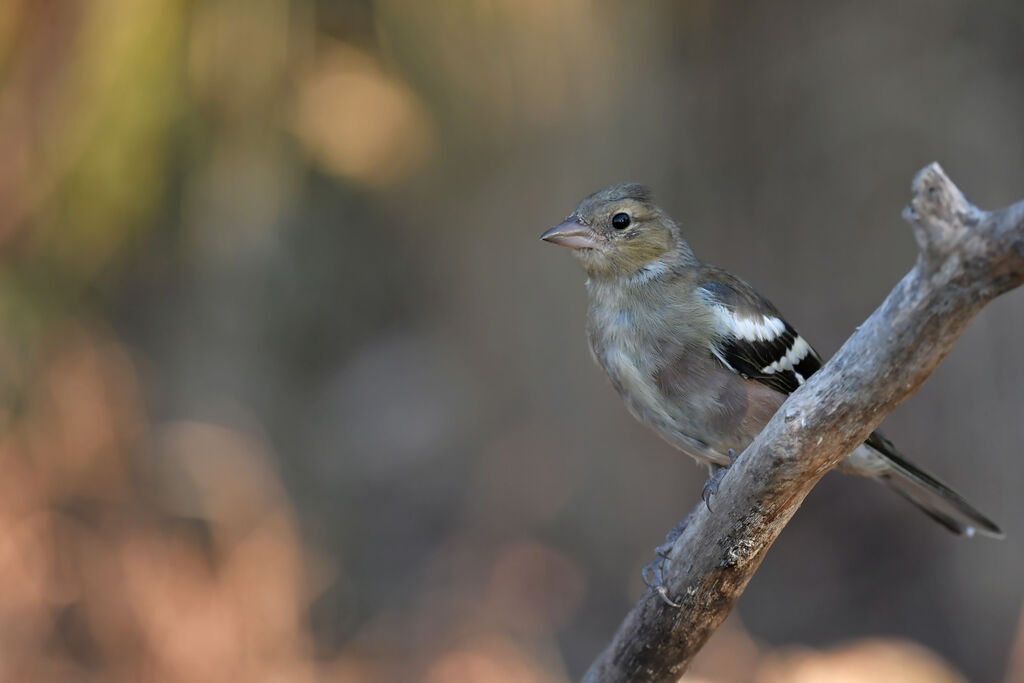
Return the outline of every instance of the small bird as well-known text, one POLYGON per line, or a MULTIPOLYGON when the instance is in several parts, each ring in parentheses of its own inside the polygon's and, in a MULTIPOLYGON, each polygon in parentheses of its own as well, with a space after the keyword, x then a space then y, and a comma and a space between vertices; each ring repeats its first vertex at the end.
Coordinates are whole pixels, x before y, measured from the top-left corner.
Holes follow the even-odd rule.
MULTIPOLYGON (((641 184, 616 184, 585 198, 565 221, 545 232, 540 239, 572 249, 586 272, 589 297, 588 332, 591 351, 636 419, 649 426, 672 445, 709 466, 712 475, 705 487, 704 498, 707 504, 725 470, 763 428, 788 396, 823 365, 820 356, 754 287, 725 270, 699 261, 681 234, 680 226, 652 201, 650 190, 641 184)), ((906 459, 883 434, 876 431, 837 467, 844 472, 877 478, 948 529, 957 534, 1003 537, 1000 528, 953 490, 906 459)))

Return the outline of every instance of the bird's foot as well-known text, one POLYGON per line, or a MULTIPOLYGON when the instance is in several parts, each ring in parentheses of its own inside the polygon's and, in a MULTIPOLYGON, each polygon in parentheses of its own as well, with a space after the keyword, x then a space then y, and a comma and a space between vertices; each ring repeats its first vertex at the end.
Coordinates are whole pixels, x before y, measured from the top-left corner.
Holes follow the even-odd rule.
POLYGON ((730 448, 727 452, 730 462, 730 466, 722 466, 712 463, 708 465, 710 470, 709 477, 702 488, 702 497, 709 511, 711 511, 711 498, 718 493, 719 486, 727 471, 736 460, 737 456, 734 450, 730 448))
POLYGON ((676 540, 681 536, 689 521, 689 517, 682 520, 676 527, 667 534, 665 542, 655 548, 655 558, 642 569, 642 578, 645 584, 656 592, 667 605, 676 608, 680 608, 681 604, 674 601, 669 597, 667 588, 664 584, 664 564, 670 560, 669 554, 676 540))

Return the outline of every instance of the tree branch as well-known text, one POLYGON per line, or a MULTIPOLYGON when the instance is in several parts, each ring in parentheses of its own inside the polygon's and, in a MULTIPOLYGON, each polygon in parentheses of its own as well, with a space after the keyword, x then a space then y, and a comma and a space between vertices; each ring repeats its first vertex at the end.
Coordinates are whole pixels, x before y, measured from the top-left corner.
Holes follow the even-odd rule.
POLYGON ((668 606, 650 589, 624 619, 612 641, 595 660, 583 679, 585 683, 620 681, 677 681, 704 643, 725 618, 777 537, 818 479, 867 438, 883 417, 918 389, 944 357, 975 315, 992 299, 1024 282, 1024 201, 999 211, 985 212, 971 205, 935 162, 921 170, 912 182, 913 199, 902 215, 910 225, 920 249, 916 265, 828 363, 795 392, 730 469, 714 499, 714 513, 699 504, 672 549, 664 577, 668 594, 683 606, 679 609, 668 606))

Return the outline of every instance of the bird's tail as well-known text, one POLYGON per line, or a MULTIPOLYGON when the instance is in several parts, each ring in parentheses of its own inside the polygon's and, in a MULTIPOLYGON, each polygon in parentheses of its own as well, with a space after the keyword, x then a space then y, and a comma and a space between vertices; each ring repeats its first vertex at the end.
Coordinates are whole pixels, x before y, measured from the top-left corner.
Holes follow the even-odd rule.
POLYGON ((879 474, 877 478, 955 534, 971 536, 977 533, 1001 539, 1005 535, 995 523, 965 500, 960 494, 904 458, 887 439, 876 432, 865 443, 882 455, 889 466, 885 472, 879 474))

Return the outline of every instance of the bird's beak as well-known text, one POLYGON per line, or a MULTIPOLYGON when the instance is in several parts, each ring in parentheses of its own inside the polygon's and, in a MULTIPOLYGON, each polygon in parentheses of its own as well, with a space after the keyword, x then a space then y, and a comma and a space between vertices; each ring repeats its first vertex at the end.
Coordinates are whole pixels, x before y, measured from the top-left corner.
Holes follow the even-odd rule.
POLYGON ((562 246, 574 249, 594 249, 600 247, 602 241, 600 237, 594 230, 571 217, 570 219, 550 229, 541 235, 540 239, 562 246))

